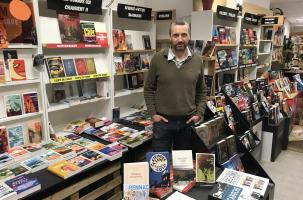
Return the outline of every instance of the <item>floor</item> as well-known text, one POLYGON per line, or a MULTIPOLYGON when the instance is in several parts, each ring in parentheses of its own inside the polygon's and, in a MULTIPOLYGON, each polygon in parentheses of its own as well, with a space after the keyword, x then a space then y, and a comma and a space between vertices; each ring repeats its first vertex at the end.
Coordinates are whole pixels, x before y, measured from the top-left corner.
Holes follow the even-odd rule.
POLYGON ((274 200, 302 200, 303 198, 302 194, 303 188, 303 175, 302 171, 303 167, 303 153, 296 152, 294 151, 288 150, 286 151, 282 151, 278 157, 275 162, 270 162, 264 161, 260 162, 264 169, 276 184, 275 189, 274 200))

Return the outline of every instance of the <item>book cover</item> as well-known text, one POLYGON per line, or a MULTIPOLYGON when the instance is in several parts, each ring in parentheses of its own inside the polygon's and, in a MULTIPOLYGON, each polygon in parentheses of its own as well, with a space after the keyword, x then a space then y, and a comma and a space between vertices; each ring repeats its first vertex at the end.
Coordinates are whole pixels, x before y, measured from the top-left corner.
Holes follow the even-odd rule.
POLYGON ((39 154, 43 152, 44 152, 44 150, 41 145, 39 142, 39 144, 35 143, 29 143, 27 144, 22 146, 22 148, 28 151, 33 155, 35 154, 39 154))
POLYGON ((14 168, 9 169, 13 172, 14 176, 19 176, 21 175, 30 173, 30 171, 25 167, 21 165, 17 165, 17 166, 12 167, 14 168))
POLYGON ((117 29, 113 29, 112 32, 113 38, 113 42, 114 50, 119 51, 123 50, 127 50, 126 42, 126 38, 124 30, 117 29))
POLYGON ((215 47, 215 43, 211 41, 207 41, 207 42, 203 51, 202 55, 204 56, 211 57, 213 55, 215 47))
POLYGON ((0 83, 4 83, 6 80, 6 71, 5 64, 3 60, 0 60, 0 83))
POLYGON ((107 159, 111 161, 116 159, 122 156, 122 151, 115 149, 109 146, 107 146, 98 151, 101 153, 105 155, 107 159))
POLYGON ((202 40, 196 40, 195 43, 194 48, 194 52, 200 55, 202 55, 203 45, 204 47, 204 41, 202 40))
POLYGON ((114 56, 114 61, 115 69, 116 73, 123 73, 124 71, 124 67, 122 59, 122 56, 114 56))
POLYGON ((21 162, 21 166, 22 165, 28 168, 32 173, 35 172, 36 172, 45 168, 48 166, 48 163, 39 157, 35 157, 31 158, 27 160, 21 162))
POLYGON ((137 163, 124 163, 124 172, 123 174, 124 178, 123 193, 124 199, 133 199, 148 200, 149 198, 149 167, 147 162, 141 162, 137 163))
POLYGON ((89 149, 94 151, 98 151, 105 147, 106 145, 103 144, 98 142, 94 142, 86 146, 85 147, 89 149))
POLYGON ((77 140, 81 138, 82 138, 82 137, 76 134, 70 133, 72 134, 67 134, 63 136, 69 139, 75 141, 73 140, 77 140))
POLYGON ((57 16, 59 25, 60 35, 62 43, 79 43, 81 40, 80 19, 79 13, 75 12, 57 11, 57 16))
POLYGON ((54 78, 65 77, 65 73, 63 63, 61 57, 48 57, 50 58, 46 58, 46 64, 48 72, 49 77, 50 79, 54 78))
POLYGON ((0 168, 5 167, 9 165, 14 163, 14 160, 13 159, 9 154, 5 153, 1 153, 0 156, 0 168))
POLYGON ((18 94, 14 94, 12 95, 8 95, 4 96, 4 99, 6 107, 6 113, 7 117, 15 116, 20 115, 22 115, 23 111, 22 106, 22 100, 20 95, 18 94))
POLYGON ((217 150, 217 157, 218 163, 223 163, 227 161, 229 157, 228 158, 228 154, 227 143, 225 139, 224 139, 220 141, 216 144, 217 150))
POLYGON ((244 172, 245 170, 243 164, 239 155, 237 154, 232 157, 230 159, 233 164, 234 168, 233 168, 234 170, 244 172))
POLYGON ((86 151, 87 149, 84 147, 76 143, 72 143, 74 142, 67 144, 66 143, 65 147, 71 149, 78 154, 86 151))
POLYGON ((97 152, 89 150, 85 151, 85 152, 80 154, 80 155, 85 157, 86 158, 96 162, 99 162, 105 160, 106 158, 105 156, 97 152))
POLYGON ((18 196, 18 198, 21 198, 29 194, 41 189, 41 186, 37 179, 37 178, 34 177, 27 174, 19 176, 18 176, 5 182, 5 184, 6 184, 16 192, 18 196))
POLYGON ((249 141, 246 135, 244 133, 244 135, 240 137, 240 140, 246 149, 249 151, 252 149, 250 145, 249 141))
POLYGON ((125 72, 131 72, 135 71, 135 66, 133 61, 134 61, 132 58, 131 54, 123 54, 123 60, 124 68, 125 72))
POLYGON ((138 78, 137 74, 128 74, 124 77, 126 78, 127 88, 130 89, 135 89, 139 87, 140 85, 138 83, 138 78))
POLYGON ((215 174, 215 154, 203 153, 197 153, 196 156, 196 182, 211 183, 215 183, 216 179, 215 174))
POLYGON ((63 156, 60 154, 54 151, 50 150, 48 150, 48 151, 41 155, 40 156, 42 159, 50 163, 53 163, 62 159, 63 159, 63 156))
POLYGON ((82 32, 82 40, 84 43, 95 44, 96 44, 96 32, 94 23, 90 22, 81 22, 80 25, 82 32))
POLYGON ((88 74, 96 74, 97 72, 96 73, 96 68, 94 58, 90 57, 92 58, 85 58, 87 71, 88 74))
POLYGON ((47 168, 50 172, 51 172, 60 177, 65 179, 77 173, 82 169, 76 165, 71 163, 71 162, 64 160, 63 160, 51 165, 47 168))
POLYGON ((52 150, 58 153, 64 157, 66 158, 71 157, 76 155, 74 151, 73 150, 68 148, 64 146, 60 146, 58 147, 57 147, 53 149, 52 150))
POLYGON ((26 157, 30 155, 28 151, 20 147, 13 147, 15 148, 11 148, 8 150, 8 154, 16 160, 18 160, 22 158, 26 157))
POLYGON ((257 145, 255 140, 252 134, 254 134, 249 130, 245 132, 245 134, 249 142, 251 148, 254 149, 256 146, 257 145))
POLYGON ((72 59, 62 59, 64 67, 64 69, 66 77, 73 76, 77 76, 77 73, 75 67, 74 60, 72 59))
POLYGON ((141 62, 141 69, 149 69, 150 65, 150 61, 149 56, 148 54, 140 54, 141 62))
POLYGON ((79 75, 84 75, 88 74, 86 65, 85 58, 75 58, 75 62, 78 76, 79 75))
POLYGON ((7 128, 8 134, 9 144, 9 148, 18 147, 24 145, 24 142, 23 127, 22 125, 17 125, 19 126, 9 127, 7 128))
POLYGON ((22 94, 23 100, 23 104, 24 114, 31 113, 39 112, 39 107, 38 96, 37 92, 31 92, 29 93, 24 93, 22 94))
POLYGON ((206 145, 204 146, 209 146, 210 144, 209 132, 209 128, 206 124, 202 124, 200 125, 196 127, 195 126, 196 132, 199 137, 203 142, 206 145))
POLYGON ((0 48, 6 48, 8 47, 8 43, 7 32, 4 24, 2 20, 0 23, 0 48))
POLYGON ((237 33, 236 35, 236 29, 234 27, 230 27, 229 30, 229 31, 230 44, 237 44, 237 35, 236 37, 237 33))
POLYGON ((109 46, 108 41, 107 33, 105 32, 96 32, 96 41, 98 45, 102 45, 100 46, 106 48, 109 46))
POLYGON ((47 150, 53 149, 54 148, 58 146, 58 144, 52 141, 50 142, 48 142, 44 144, 42 144, 42 147, 46 149, 47 150))
POLYGON ((0 199, 5 200, 13 200, 17 199, 17 193, 12 190, 14 189, 12 189, 8 186, 6 184, 2 183, 1 185, 0 183, 0 199))
POLYGON ((2 182, 13 177, 14 177, 14 175, 12 171, 6 168, 2 169, 0 169, 0 181, 2 182))
POLYGON ((223 49, 222 50, 218 50, 217 53, 217 57, 220 68, 225 69, 223 68, 228 68, 229 66, 227 51, 223 49))
POLYGON ((228 150, 228 154, 230 158, 231 157, 235 155, 236 153, 237 155, 237 147, 236 140, 234 135, 229 135, 231 136, 226 137, 226 139, 225 139, 227 143, 228 150))
POLYGON ((126 45, 128 50, 132 50, 133 48, 132 40, 132 36, 129 34, 127 35, 126 36, 126 45))
POLYGON ((85 146, 89 145, 95 141, 90 140, 86 138, 81 137, 81 138, 75 141, 75 143, 77 143, 82 146, 85 146))
POLYGON ((25 61, 22 59, 9 59, 7 60, 8 64, 10 73, 11 80, 14 81, 26 80, 26 72, 25 61))
POLYGON ((139 54, 135 55, 136 54, 131 54, 131 59, 135 69, 137 71, 141 70, 141 62, 140 55, 139 54))
POLYGON ((8 139, 7 128, 4 126, 0 126, 0 153, 2 153, 7 152, 7 151, 9 147, 8 143, 8 139))
POLYGON ((148 35, 142 35, 143 43, 144 50, 145 49, 151 49, 151 45, 150 36, 148 35))
POLYGON ((212 189, 210 193, 209 194, 208 199, 211 200, 224 200, 226 199, 235 200, 239 199, 241 193, 243 189, 243 188, 238 187, 234 186, 224 183, 217 183, 212 189))
POLYGON ((69 162, 81 168, 82 169, 88 168, 89 167, 93 165, 94 164, 93 161, 83 156, 78 156, 76 157, 75 157, 71 159, 67 160, 69 162))
POLYGON ((212 75, 211 75, 204 75, 205 84, 207 89, 207 96, 210 96, 212 93, 213 77, 212 75))

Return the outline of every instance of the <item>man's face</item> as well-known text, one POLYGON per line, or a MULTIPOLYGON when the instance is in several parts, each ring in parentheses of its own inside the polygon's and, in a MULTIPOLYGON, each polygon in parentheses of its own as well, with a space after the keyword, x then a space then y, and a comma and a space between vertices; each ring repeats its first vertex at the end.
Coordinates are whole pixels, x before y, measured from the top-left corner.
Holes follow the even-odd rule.
POLYGON ((186 48, 190 39, 188 27, 187 25, 172 25, 171 30, 170 40, 172 48, 176 51, 184 51, 186 48))

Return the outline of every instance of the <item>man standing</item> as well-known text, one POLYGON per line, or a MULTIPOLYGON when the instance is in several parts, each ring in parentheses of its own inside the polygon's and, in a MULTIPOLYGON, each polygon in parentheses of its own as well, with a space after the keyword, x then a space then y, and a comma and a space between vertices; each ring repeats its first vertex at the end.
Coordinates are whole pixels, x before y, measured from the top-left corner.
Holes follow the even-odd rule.
POLYGON ((206 102, 206 87, 204 81, 204 66, 200 57, 196 54, 190 51, 187 46, 190 39, 190 28, 188 23, 183 21, 176 21, 171 24, 169 31, 171 47, 155 54, 151 61, 151 65, 144 88, 144 95, 148 111, 152 117, 153 122, 153 139, 152 143, 154 151, 171 151, 171 147, 176 150, 191 149, 192 135, 192 125, 203 118, 206 102))

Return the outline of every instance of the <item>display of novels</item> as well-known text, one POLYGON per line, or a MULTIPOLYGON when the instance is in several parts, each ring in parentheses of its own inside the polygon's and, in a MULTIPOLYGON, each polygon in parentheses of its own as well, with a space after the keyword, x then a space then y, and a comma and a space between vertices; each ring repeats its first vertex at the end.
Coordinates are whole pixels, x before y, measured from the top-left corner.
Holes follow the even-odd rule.
POLYGON ((80 18, 79 13, 75 12, 57 11, 57 16, 59 24, 60 35, 62 43, 79 43, 81 40, 81 35, 80 24, 80 18))
POLYGON ((32 156, 37 155, 39 155, 45 152, 45 150, 46 149, 42 148, 41 144, 31 143, 24 145, 21 147, 31 153, 32 156))
POLYGON ((202 40, 195 40, 194 51, 196 53, 200 55, 202 55, 203 45, 204 47, 204 41, 202 40))
POLYGON ((74 175, 81 171, 81 168, 78 166, 68 161, 64 160, 63 160, 61 161, 60 161, 51 165, 49 165, 47 169, 51 172, 60 177, 64 179, 65 179, 74 175))
POLYGON ((18 161, 26 159, 30 157, 30 152, 29 152, 21 147, 13 147, 15 148, 10 148, 7 153, 16 161, 18 161))
POLYGON ((242 48, 244 49, 240 49, 239 56, 239 66, 244 65, 252 64, 256 64, 258 62, 257 57, 257 49, 255 48, 242 48))
POLYGON ((260 194, 261 196, 265 196, 264 195, 269 183, 269 179, 250 174, 249 174, 242 172, 229 169, 225 169, 219 177, 218 176, 217 182, 229 184, 238 187, 245 189, 247 189, 260 194))
POLYGON ((64 146, 60 146, 58 147, 57 147, 53 149, 52 150, 56 152, 57 153, 58 153, 66 159, 68 159, 72 157, 75 157, 77 155, 73 150, 68 148, 64 146))
POLYGON ((217 156, 216 154, 217 157, 216 160, 221 164, 225 162, 229 159, 228 150, 228 148, 227 143, 225 139, 224 139, 217 142, 216 147, 217 151, 216 149, 217 156))
POLYGON ((215 173, 215 154, 203 153, 197 153, 196 156, 196 182, 200 182, 204 183, 211 184, 215 183, 215 173))
POLYGON ((256 31, 252 30, 254 29, 248 28, 246 29, 242 29, 241 33, 240 42, 243 45, 256 45, 257 43, 257 35, 256 31))
POLYGON ((202 56, 210 57, 213 56, 214 51, 215 47, 215 43, 211 41, 207 41, 207 42, 203 51, 202 56))
POLYGON ((214 26, 213 25, 212 37, 212 41, 216 43, 217 44, 236 44, 236 28, 232 27, 214 26))
POLYGON ((8 59, 7 61, 8 63, 10 75, 11 80, 14 81, 26 80, 26 70, 25 61, 22 59, 8 59))
POLYGON ((82 120, 77 120, 70 122, 64 129, 65 132, 69 132, 73 133, 80 134, 86 129, 90 127, 89 123, 86 122, 82 120))
POLYGON ((67 144, 66 143, 65 147, 70 149, 74 151, 75 152, 77 153, 75 154, 79 154, 85 152, 87 149, 84 147, 76 143, 72 143, 74 142, 67 144))
POLYGON ((224 49, 220 50, 217 50, 217 58, 220 68, 224 69, 225 68, 232 67, 236 66, 238 61, 237 60, 237 54, 236 49, 224 49))
POLYGON ((85 147, 89 149, 94 151, 98 151, 104 148, 106 145, 103 144, 95 141, 95 142, 92 143, 86 146, 85 147))
POLYGON ((149 164, 146 162, 141 162, 137 163, 124 163, 124 170, 123 177, 124 175, 123 193, 124 199, 133 199, 148 200, 149 198, 149 164))
POLYGON ((98 151, 99 152, 103 154, 104 156, 105 154, 106 159, 110 160, 111 161, 115 160, 121 157, 122 157, 122 151, 117 149, 118 148, 113 148, 113 147, 109 145, 107 146, 106 146, 98 151))
POLYGON ((151 49, 151 45, 150 36, 148 35, 142 35, 143 45, 144 49, 148 49, 146 50, 151 49))
POLYGON ((82 33, 82 40, 84 43, 95 44, 96 44, 96 32, 94 23, 90 22, 81 22, 80 25, 82 33))
POLYGON ((48 167, 48 163, 41 158, 39 157, 35 157, 31 158, 27 160, 21 162, 21 166, 22 165, 29 169, 32 173, 43 169, 47 167, 48 167))
POLYGON ((46 58, 46 64, 49 77, 50 78, 66 77, 65 76, 65 72, 63 64, 61 57, 48 57, 50 58, 46 58))
POLYGON ((114 50, 118 51, 123 50, 127 50, 126 42, 126 38, 124 30, 117 29, 113 29, 112 32, 113 38, 113 42, 114 50))
POLYGON ((88 150, 80 154, 82 156, 93 161, 95 163, 97 163, 105 160, 106 159, 105 155, 102 154, 94 151, 88 150))
POLYGON ((60 154, 54 151, 50 150, 46 151, 45 153, 40 155, 40 156, 43 160, 47 161, 49 165, 57 162, 63 159, 64 157, 60 154))
POLYGON ((245 170, 239 155, 237 154, 233 156, 229 159, 229 160, 222 164, 223 168, 226 169, 224 168, 232 169, 238 171, 244 172, 245 170))

